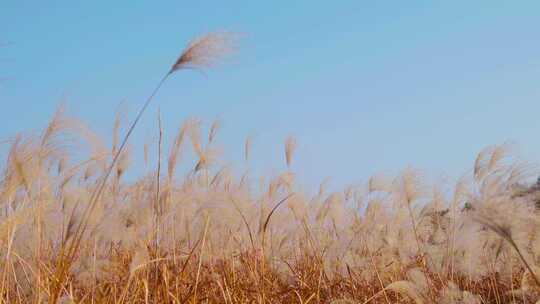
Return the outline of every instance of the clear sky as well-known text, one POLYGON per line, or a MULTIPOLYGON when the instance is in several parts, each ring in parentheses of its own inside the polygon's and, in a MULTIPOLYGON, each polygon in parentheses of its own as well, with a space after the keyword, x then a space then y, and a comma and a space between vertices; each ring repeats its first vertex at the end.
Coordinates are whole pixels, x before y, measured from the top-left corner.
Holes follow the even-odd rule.
POLYGON ((251 165, 258 172, 276 174, 284 169, 283 142, 288 135, 296 136, 300 145, 293 167, 304 184, 313 185, 329 176, 335 186, 358 182, 377 172, 394 173, 409 165, 440 175, 456 176, 470 168, 477 152, 487 145, 515 141, 520 155, 531 161, 540 161, 540 1, 292 1, 5 1, 0 1, 0 40, 11 44, 0 48, 0 138, 6 138, 19 131, 43 127, 59 103, 64 101, 69 111, 106 136, 111 128, 115 110, 122 101, 132 116, 190 38, 209 31, 224 30, 247 33, 239 52, 230 63, 210 72, 206 78, 197 73, 184 72, 176 74, 168 81, 134 134, 133 143, 142 154, 142 143, 156 134, 156 108, 160 105, 167 137, 171 137, 185 117, 198 117, 208 124, 217 116, 224 122, 220 137, 226 159, 242 169, 243 143, 246 136, 255 135, 251 165))

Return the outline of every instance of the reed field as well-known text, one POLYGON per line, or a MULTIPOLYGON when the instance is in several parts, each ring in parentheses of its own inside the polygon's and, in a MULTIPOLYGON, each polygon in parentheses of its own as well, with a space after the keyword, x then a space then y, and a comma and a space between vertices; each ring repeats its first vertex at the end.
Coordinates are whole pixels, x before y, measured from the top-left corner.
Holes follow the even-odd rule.
MULTIPOLYGON (((21 133, 0 144, 6 151, 0 182, 0 303, 426 303, 540 303, 540 183, 535 182, 540 169, 517 159, 508 144, 490 146, 479 152, 476 160, 458 181, 452 184, 431 184, 418 169, 405 168, 398 176, 372 176, 364 184, 349 186, 340 191, 330 192, 322 185, 317 193, 306 193, 296 184, 294 169, 296 138, 284 138, 283 155, 285 171, 276 176, 256 176, 219 165, 216 140, 219 136, 219 123, 204 125, 193 119, 185 121, 171 139, 157 129, 158 139, 153 145, 137 148, 128 144, 129 138, 138 135, 135 126, 169 74, 212 67, 234 49, 230 35, 209 34, 190 43, 143 106, 132 124, 125 124, 120 115, 111 124, 111 138, 100 138, 84 123, 59 109, 43 130, 21 133), (135 154, 145 156, 140 162, 151 164, 142 176, 127 176, 130 168, 143 166, 134 162, 135 154)), ((246 161, 250 159, 251 141, 247 138, 244 149, 246 161)))

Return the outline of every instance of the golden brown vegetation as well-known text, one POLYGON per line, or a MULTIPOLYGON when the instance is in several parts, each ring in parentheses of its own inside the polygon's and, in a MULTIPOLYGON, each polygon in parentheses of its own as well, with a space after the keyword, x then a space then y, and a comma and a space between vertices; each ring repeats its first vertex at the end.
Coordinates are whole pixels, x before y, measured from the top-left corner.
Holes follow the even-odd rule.
MULTIPOLYGON (((216 161, 216 138, 220 122, 211 124, 207 138, 201 135, 200 122, 193 120, 185 122, 171 142, 168 153, 162 152, 164 137, 160 126, 156 168, 137 178, 124 176, 132 163, 133 151, 126 146, 126 141, 153 95, 146 102, 124 138, 120 141, 121 119, 114 121, 112 143, 110 148, 82 123, 59 110, 41 133, 20 135, 11 140, 0 182, 0 303, 457 303, 536 303, 540 297, 540 184, 526 185, 530 177, 537 174, 529 165, 513 161, 505 145, 489 147, 478 155, 473 170, 454 185, 428 185, 418 170, 406 169, 397 177, 372 176, 366 184, 346 187, 343 191, 328 193, 323 184, 315 195, 298 190, 292 170, 296 141, 291 137, 284 142, 286 171, 269 179, 255 179, 246 173, 238 178, 228 167, 220 167, 216 161), (189 171, 179 171, 182 152, 192 148, 197 159, 189 161, 189 171)), ((230 51, 224 35, 210 34, 189 44, 160 84, 173 72, 185 68, 205 68, 214 64, 216 58, 230 51)), ((252 140, 247 138, 244 149, 246 162, 250 157, 252 140)), ((144 148, 144 160, 148 163, 150 146, 144 148)))
MULTIPOLYGON (((19 135, 11 143, 0 185, 1 299, 4 303, 203 303, 533 303, 540 297, 537 280, 540 273, 540 212, 536 206, 539 195, 536 186, 522 187, 533 171, 530 166, 514 162, 506 154, 507 146, 491 147, 481 152, 470 176, 465 176, 452 188, 425 185, 419 172, 409 169, 393 179, 375 175, 365 185, 347 187, 343 192, 325 193, 324 187, 315 195, 298 192, 290 169, 295 143, 291 137, 285 141, 287 171, 264 183, 256 183, 248 174, 237 178, 227 169, 216 166, 215 157, 207 157, 214 148, 219 124, 214 124, 205 140, 201 135, 199 122, 191 120, 183 124, 163 160, 166 168, 157 179, 157 169, 131 182, 123 180, 133 157, 130 149, 124 150, 91 215, 85 219, 83 212, 118 148, 117 138, 109 149, 81 123, 59 111, 41 134, 19 135), (85 228, 64 281, 56 277, 68 256, 62 252, 72 240, 83 220, 85 228), (180 155, 190 146, 198 157, 188 172, 177 172, 180 155), (58 299, 51 298, 58 289, 58 299)), ((115 122, 115 139, 120 129, 120 122, 115 122)))

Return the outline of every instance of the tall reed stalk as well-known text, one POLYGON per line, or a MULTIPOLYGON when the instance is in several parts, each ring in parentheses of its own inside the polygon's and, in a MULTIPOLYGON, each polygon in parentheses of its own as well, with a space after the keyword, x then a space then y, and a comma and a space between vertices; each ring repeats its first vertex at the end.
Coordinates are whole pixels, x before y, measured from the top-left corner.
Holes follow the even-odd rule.
POLYGON ((202 70, 213 67, 226 55, 230 54, 234 49, 233 43, 235 36, 228 33, 210 33, 191 41, 168 71, 161 79, 138 112, 135 119, 130 126, 111 162, 101 179, 98 185, 91 194, 89 202, 82 214, 82 219, 75 231, 72 240, 67 248, 63 247, 61 248, 56 267, 56 283, 53 287, 50 300, 51 303, 56 303, 59 298, 70 269, 89 223, 90 217, 97 204, 111 174, 121 155, 124 150, 129 139, 144 113, 154 98, 168 78, 177 71, 188 69, 202 70))

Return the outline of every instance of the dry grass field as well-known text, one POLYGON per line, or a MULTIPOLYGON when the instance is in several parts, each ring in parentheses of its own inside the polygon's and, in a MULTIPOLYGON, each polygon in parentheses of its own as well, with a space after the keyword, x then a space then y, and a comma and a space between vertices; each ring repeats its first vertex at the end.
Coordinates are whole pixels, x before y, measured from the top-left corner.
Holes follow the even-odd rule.
MULTIPOLYGON (((125 145, 120 134, 123 129, 120 117, 112 125, 112 139, 102 140, 81 122, 59 110, 42 131, 22 134, 3 144, 7 150, 0 181, 0 302, 6 303, 380 303, 540 303, 540 185, 533 183, 539 171, 531 165, 514 160, 507 145, 491 146, 480 152, 468 173, 453 185, 430 185, 417 170, 407 169, 395 177, 373 176, 365 183, 329 193, 322 184, 318 193, 300 192, 292 167, 296 142, 292 137, 284 141, 284 159, 288 169, 278 176, 256 177, 218 165, 215 150, 219 124, 210 124, 208 134, 203 134, 200 121, 186 120, 174 138, 160 138, 155 146, 144 147, 145 162, 153 163, 142 176, 128 178, 125 173, 132 165, 134 150, 125 145), (156 160, 148 160, 149 150, 158 151, 156 160), (194 151, 195 159, 181 158, 189 150, 194 151), (164 141, 171 143, 166 150, 161 148, 164 141), (179 171, 180 163, 191 169, 179 171)), ((228 49, 218 35, 193 42, 181 55, 171 71, 209 66, 228 49)), ((244 156, 249 159, 250 143, 248 139, 244 156)))

